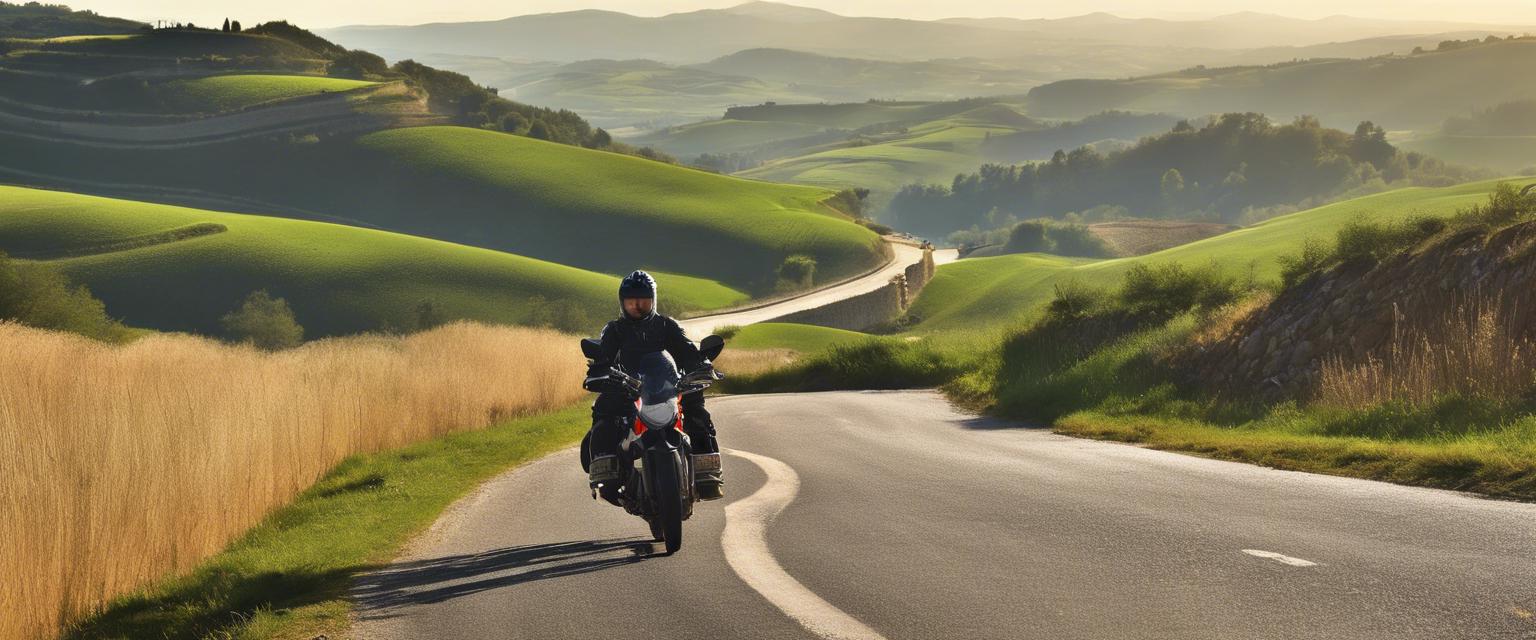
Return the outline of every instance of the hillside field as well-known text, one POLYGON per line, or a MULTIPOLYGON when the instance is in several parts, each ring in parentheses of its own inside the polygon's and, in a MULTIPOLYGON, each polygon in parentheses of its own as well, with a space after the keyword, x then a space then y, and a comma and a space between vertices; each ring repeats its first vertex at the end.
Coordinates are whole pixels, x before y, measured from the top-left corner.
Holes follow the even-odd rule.
POLYGON ((777 267, 790 255, 807 255, 817 260, 817 283, 856 274, 882 262, 887 252, 880 237, 820 203, 833 195, 829 190, 733 178, 639 158, 467 127, 434 126, 393 129, 317 142, 241 141, 167 150, 90 149, 0 136, 0 165, 40 174, 109 183, 190 189, 271 204, 257 213, 294 209, 324 213, 349 223, 514 253, 591 270, 618 273, 639 267, 709 278, 752 293, 772 290, 777 267), (230 158, 241 158, 238 172, 232 170, 230 158))
MULTIPOLYGON (((390 328, 414 329, 418 304, 429 301, 441 316, 501 323, 553 323, 596 331, 603 319, 614 314, 617 277, 510 254, 386 232, 308 221, 217 212, 14 187, 0 187, 0 249, 21 257, 44 258, 104 300, 109 313, 132 325, 157 329, 218 333, 218 318, 236 307, 245 295, 260 288, 288 300, 309 338, 390 328)), ((659 273, 668 296, 661 301, 663 310, 718 308, 744 301, 746 294, 711 281, 659 273)))
POLYGON ((182 112, 219 112, 239 110, 274 101, 324 93, 343 92, 376 85, 374 82, 314 76, 249 74, 245 75, 223 75, 168 82, 158 89, 172 107, 182 112))
POLYGON ((1297 252, 1308 237, 1330 243, 1338 228, 1362 216, 1383 222, 1418 215, 1448 216, 1467 206, 1483 202, 1499 181, 1484 181, 1443 188, 1409 188, 1353 199, 1283 216, 1214 237, 1138 257, 1098 260, 1068 258, 1038 254, 1020 254, 964 260, 941 266, 909 311, 921 321, 916 330, 924 332, 952 329, 980 329, 1016 323, 1051 299, 1057 285, 1073 282, 1110 287, 1117 285, 1122 274, 1132 265, 1177 262, 1193 267, 1214 263, 1232 274, 1266 280, 1278 278, 1280 256, 1297 252))

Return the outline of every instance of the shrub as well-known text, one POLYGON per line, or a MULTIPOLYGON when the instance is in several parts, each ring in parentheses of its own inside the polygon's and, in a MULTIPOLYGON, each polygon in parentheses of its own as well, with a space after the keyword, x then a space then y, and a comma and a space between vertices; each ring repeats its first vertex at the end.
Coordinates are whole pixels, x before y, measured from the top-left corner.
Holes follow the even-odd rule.
POLYGON ((777 271, 778 279, 776 285, 776 289, 781 292, 800 290, 809 288, 813 285, 817 262, 813 257, 799 254, 787 256, 777 271))
POLYGON ((36 264, 19 264, 0 251, 0 320, 9 320, 35 327, 72 332, 100 340, 117 341, 126 339, 130 333, 125 327, 107 315, 104 304, 93 296, 85 286, 73 286, 65 276, 47 266, 36 264))
POLYGON ((238 309, 222 317, 221 322, 227 338, 234 342, 249 343, 264 350, 276 350, 294 347, 302 343, 304 330, 298 323, 286 300, 272 297, 264 290, 258 290, 247 296, 238 309))
POLYGON ((1056 223, 1049 226, 1048 234, 1054 245, 1053 253, 1064 256, 1087 257, 1107 257, 1114 254, 1107 244, 1084 224, 1070 223, 1056 223))
POLYGON ((1051 252, 1052 244, 1047 236, 1048 222, 1044 220, 1027 220, 1014 226, 1005 245, 1005 251, 1011 253, 1042 252, 1051 252))
POLYGON ((1308 238, 1304 241, 1300 253, 1280 256, 1278 259, 1281 269, 1282 288, 1289 288, 1301 282, 1311 275, 1322 271, 1332 259, 1332 252, 1324 243, 1314 238, 1308 238))
POLYGON ((1054 297, 1046 308, 1047 317, 1058 320, 1072 320, 1089 316, 1103 309, 1109 297, 1108 292, 1101 288, 1084 284, 1076 280, 1054 285, 1054 297))
POLYGON ((1500 183, 1490 195, 1486 204, 1481 206, 1474 206, 1458 212, 1453 221, 1459 227, 1479 226, 1496 227, 1512 224, 1536 215, 1536 194, 1523 194, 1509 183, 1500 183))
POLYGON ((1196 309, 1207 312, 1236 301, 1241 295, 1243 288, 1236 278, 1222 273, 1214 265, 1192 270, 1178 263, 1169 263, 1155 266, 1136 264, 1126 272, 1118 294, 1119 305, 1130 315, 1146 321, 1165 322, 1182 313, 1196 309))

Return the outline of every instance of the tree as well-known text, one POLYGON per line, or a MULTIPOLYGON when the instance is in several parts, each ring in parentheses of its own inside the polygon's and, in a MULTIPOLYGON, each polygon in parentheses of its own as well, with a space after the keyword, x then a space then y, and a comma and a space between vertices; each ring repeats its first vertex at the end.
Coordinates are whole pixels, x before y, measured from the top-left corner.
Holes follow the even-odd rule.
POLYGON ((1047 222, 1043 220, 1026 220, 1015 225, 1010 233, 1009 238, 1005 246, 1005 251, 1012 253, 1049 252, 1053 246, 1047 236, 1047 222))
POLYGON ((534 120, 529 129, 526 136, 543 140, 548 140, 552 137, 549 127, 545 124, 543 120, 534 120))
POLYGON ((228 34, 231 30, 231 24, 229 19, 225 18, 221 27, 221 31, 228 34))
POLYGON ((588 146, 597 149, 605 148, 611 145, 612 141, 611 135, 605 129, 598 128, 593 135, 591 140, 588 146))
POLYGON ((231 22, 230 31, 234 33, 238 33, 242 32, 242 27, 240 22, 237 20, 231 22))
POLYGON ((294 347, 302 343, 304 330, 297 322, 294 314, 286 301, 281 298, 274 298, 264 290, 258 290, 247 296, 238 309, 222 317, 220 321, 228 339, 234 342, 251 344, 264 350, 275 350, 294 347))
POLYGON ((1370 163, 1378 169, 1385 168, 1396 154, 1396 149, 1386 140, 1386 130, 1370 121, 1363 121, 1358 125, 1351 142, 1351 155, 1357 161, 1370 163))

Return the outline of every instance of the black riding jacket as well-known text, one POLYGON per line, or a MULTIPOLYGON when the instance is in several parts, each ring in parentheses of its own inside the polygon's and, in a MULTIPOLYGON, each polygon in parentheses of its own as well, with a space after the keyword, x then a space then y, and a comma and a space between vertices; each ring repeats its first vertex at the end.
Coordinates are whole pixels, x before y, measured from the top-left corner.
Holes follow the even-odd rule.
POLYGON ((591 372, 603 372, 615 363, 619 364, 627 371, 634 371, 642 356, 665 350, 682 371, 692 371, 704 363, 705 359, 694 342, 686 337, 684 330, 675 320, 656 312, 643 319, 634 319, 627 316, 611 321, 604 328, 600 337, 602 355, 593 364, 591 372))

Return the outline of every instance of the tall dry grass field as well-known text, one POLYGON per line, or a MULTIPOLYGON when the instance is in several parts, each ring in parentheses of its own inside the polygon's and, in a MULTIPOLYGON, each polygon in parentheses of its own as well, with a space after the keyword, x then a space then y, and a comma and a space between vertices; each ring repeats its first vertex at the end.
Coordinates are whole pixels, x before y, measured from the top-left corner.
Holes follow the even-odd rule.
POLYGON ((1512 399, 1530 390, 1536 378, 1536 341, 1531 340, 1531 327, 1522 326, 1532 317, 1529 310, 1496 296, 1475 293, 1452 305, 1439 317, 1417 321, 1401 320, 1385 355, 1369 357, 1364 363, 1352 364, 1335 359, 1322 365, 1318 401, 1329 406, 1360 409, 1395 400, 1421 406, 1449 393, 1494 399, 1512 399))
POLYGON ((290 351, 268 353, 187 336, 158 336, 117 347, 74 336, 0 323, 0 639, 34 638, 54 634, 69 618, 157 578, 191 569, 317 480, 329 468, 349 455, 380 450, 571 403, 580 397, 584 363, 571 338, 552 331, 456 324, 408 337, 357 337, 316 342, 290 351))

